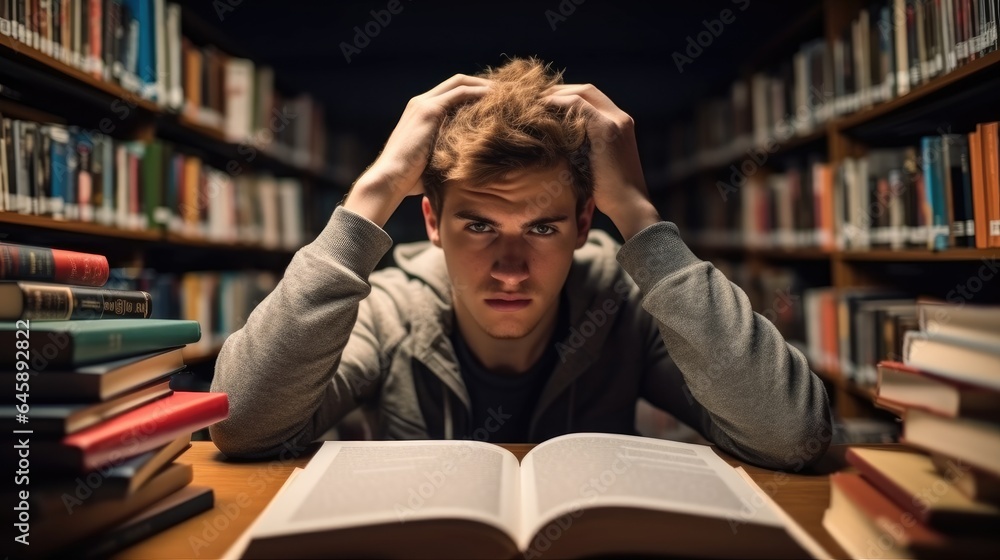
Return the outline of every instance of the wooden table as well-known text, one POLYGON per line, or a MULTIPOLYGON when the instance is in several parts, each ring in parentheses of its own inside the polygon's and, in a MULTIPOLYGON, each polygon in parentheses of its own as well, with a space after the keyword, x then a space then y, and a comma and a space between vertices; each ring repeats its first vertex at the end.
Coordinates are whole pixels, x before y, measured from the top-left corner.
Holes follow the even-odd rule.
MULTIPOLYGON (((197 441, 177 461, 194 465, 194 484, 213 487, 215 494, 214 508, 150 538, 118 554, 113 558, 200 559, 220 558, 266 506, 295 467, 304 467, 320 444, 311 445, 305 454, 296 457, 289 453, 274 459, 257 462, 240 462, 227 460, 211 442, 197 441)), ((812 474, 792 474, 758 468, 719 453, 732 466, 742 466, 758 485, 833 556, 843 558, 848 557, 821 525, 822 516, 829 503, 829 473, 846 468, 842 458, 847 446, 833 446, 812 474)), ((531 444, 503 444, 520 459, 535 445, 531 444)))

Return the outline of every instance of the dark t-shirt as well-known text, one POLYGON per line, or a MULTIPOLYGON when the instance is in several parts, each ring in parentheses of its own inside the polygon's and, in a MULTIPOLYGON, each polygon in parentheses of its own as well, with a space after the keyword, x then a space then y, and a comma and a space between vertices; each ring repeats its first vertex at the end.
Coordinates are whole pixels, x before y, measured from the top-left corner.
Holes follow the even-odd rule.
POLYGON ((530 422, 539 397, 548 379, 555 368, 558 357, 555 344, 563 338, 568 327, 567 306, 564 296, 560 302, 556 328, 542 355, 523 375, 502 375, 492 373, 483 367, 471 352, 457 328, 453 329, 452 338, 463 379, 469 393, 472 409, 472 420, 469 434, 473 439, 497 443, 527 443, 530 422))

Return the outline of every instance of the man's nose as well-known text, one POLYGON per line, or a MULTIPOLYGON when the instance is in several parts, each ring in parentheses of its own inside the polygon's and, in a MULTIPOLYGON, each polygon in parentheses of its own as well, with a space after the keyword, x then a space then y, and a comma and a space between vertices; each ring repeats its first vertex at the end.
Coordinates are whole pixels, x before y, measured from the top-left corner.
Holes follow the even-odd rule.
POLYGON ((523 247, 523 243, 516 240, 507 241, 499 240, 498 245, 499 251, 491 270, 491 276, 496 280, 504 284, 515 285, 521 283, 529 277, 529 271, 527 255, 527 247, 523 247))

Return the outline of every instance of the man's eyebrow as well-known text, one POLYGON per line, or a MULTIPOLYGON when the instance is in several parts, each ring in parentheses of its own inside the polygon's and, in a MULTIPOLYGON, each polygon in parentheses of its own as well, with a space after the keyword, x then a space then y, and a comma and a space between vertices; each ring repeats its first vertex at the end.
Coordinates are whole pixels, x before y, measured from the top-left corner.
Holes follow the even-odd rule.
MULTIPOLYGON (((495 221, 480 215, 471 210, 460 210, 453 215, 457 218, 465 219, 486 224, 494 227, 500 225, 495 221)), ((562 222, 567 220, 568 216, 564 214, 545 216, 530 221, 521 226, 525 228, 530 228, 538 225, 552 223, 562 222)))

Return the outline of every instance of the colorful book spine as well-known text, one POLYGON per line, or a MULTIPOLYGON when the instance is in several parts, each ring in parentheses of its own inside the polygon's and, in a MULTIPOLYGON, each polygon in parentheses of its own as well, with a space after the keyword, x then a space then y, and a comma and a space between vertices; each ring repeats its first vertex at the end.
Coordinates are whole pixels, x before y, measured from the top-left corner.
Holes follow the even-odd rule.
MULTIPOLYGON (((31 323, 30 330, 33 342, 32 348, 44 346, 45 350, 32 352, 32 361, 39 368, 74 367, 102 362, 176 346, 181 346, 198 341, 201 337, 201 330, 198 321, 158 319, 120 319, 111 321, 54 321, 31 323)), ((0 322, 0 366, 9 367, 15 365, 15 323, 0 322)))
POLYGON ((83 286, 103 286, 109 277, 110 269, 106 257, 99 255, 39 247, 7 243, 0 243, 0 280, 23 280, 44 281, 83 286))
POLYGON ((151 297, 148 292, 133 290, 118 290, 25 282, 17 282, 8 284, 0 284, 0 313, 0 320, 35 320, 39 321, 144 318, 150 318, 151 297))
POLYGON ((929 237, 928 248, 938 250, 947 249, 949 244, 949 235, 947 209, 945 200, 941 157, 942 157, 943 144, 941 137, 922 137, 921 142, 921 154, 927 201, 929 202, 932 232, 929 237))

